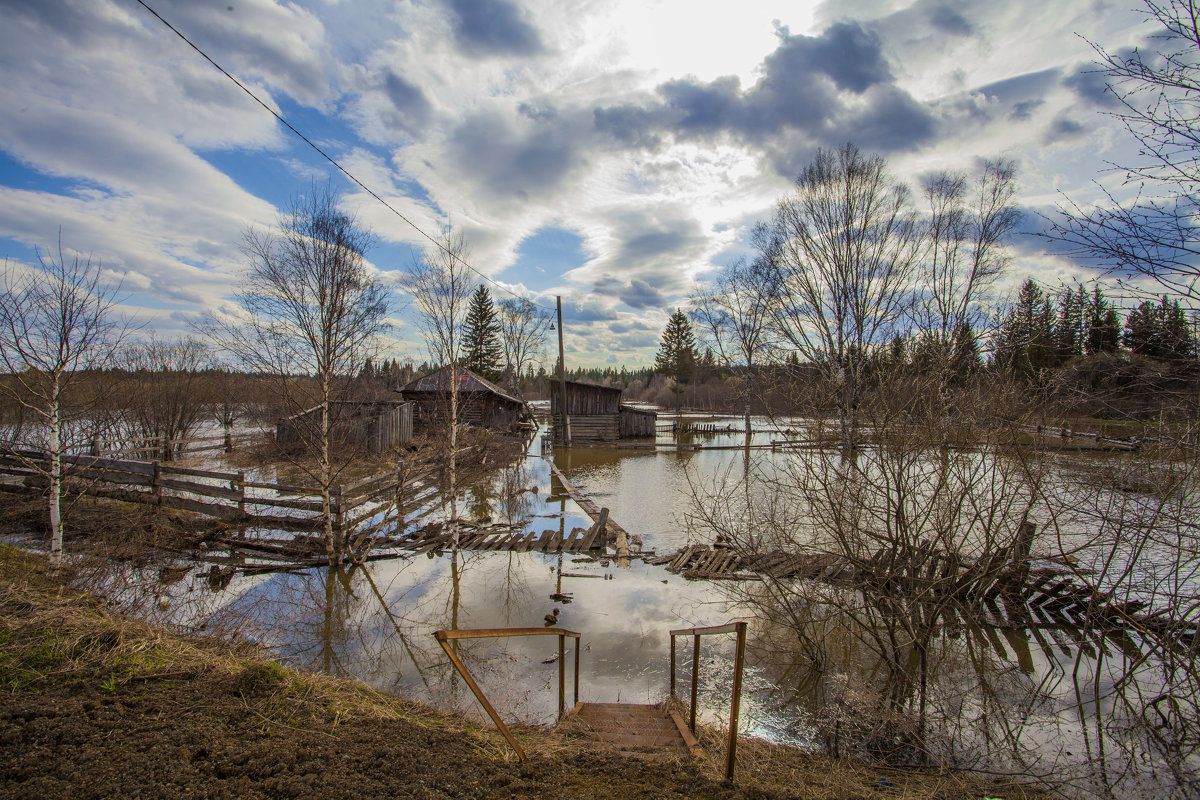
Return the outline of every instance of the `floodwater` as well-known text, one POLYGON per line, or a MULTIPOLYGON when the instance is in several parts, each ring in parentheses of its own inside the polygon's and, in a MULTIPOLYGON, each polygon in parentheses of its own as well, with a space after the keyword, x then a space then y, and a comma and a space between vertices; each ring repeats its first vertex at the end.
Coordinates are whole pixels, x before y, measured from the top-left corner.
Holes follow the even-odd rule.
MULTIPOLYGON (((720 624, 737 618, 751 621, 740 729, 747 734, 815 749, 853 730, 873 699, 868 688, 881 674, 880 662, 867 633, 823 613, 821 661, 797 644, 797 633, 767 600, 752 603, 756 582, 689 581, 636 559, 629 567, 572 554, 459 552, 373 562, 359 568, 238 577, 217 593, 198 575, 171 587, 158 587, 161 615, 185 627, 236 631, 266 646, 285 663, 361 680, 377 689, 481 717, 482 711, 432 635, 438 629, 540 627, 551 623, 580 633, 580 700, 605 702, 657 702, 668 692, 671 629, 720 624)), ((1049 776, 1082 793, 1166 796, 1195 772, 1191 752, 1174 756, 1175 778, 1129 718, 1128 687, 1143 695, 1163 688, 1137 640, 1082 635, 1070 629, 998 630, 949 625, 930 644, 927 699, 930 724, 920 734, 947 764, 1049 776)), ((586 447, 548 453, 572 483, 642 542, 645 550, 666 554, 688 543, 686 515, 694 502, 692 487, 739 476, 781 457, 769 449, 690 450, 586 447)), ((554 636, 460 641, 456 650, 504 719, 550 725, 557 715, 559 667, 554 636)), ((460 513, 472 519, 522 521, 529 530, 572 530, 592 522, 560 489, 535 439, 527 456, 461 497, 460 513)), ((700 717, 713 725, 727 720, 734 637, 712 636, 701 641, 700 717)), ((691 675, 691 639, 680 639, 677 694, 687 697, 691 675)), ((680 440, 732 446, 744 443, 741 433, 700 435, 680 440)), ((574 642, 567 639, 565 704, 572 705, 574 642)), ((752 443, 765 444, 784 435, 763 430, 752 443)), ((145 577, 123 575, 126 586, 145 577)))

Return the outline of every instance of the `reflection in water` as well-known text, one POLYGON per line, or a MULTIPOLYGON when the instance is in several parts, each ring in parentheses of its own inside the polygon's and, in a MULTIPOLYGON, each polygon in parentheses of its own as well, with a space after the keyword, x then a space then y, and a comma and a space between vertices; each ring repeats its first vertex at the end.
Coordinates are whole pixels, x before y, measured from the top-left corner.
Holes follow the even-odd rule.
MULTIPOLYGON (((1101 634, 1071 626, 987 628, 944 607, 929 609, 821 586, 796 587, 765 582, 690 582, 636 560, 626 571, 582 555, 460 551, 333 569, 236 578, 225 592, 212 593, 199 578, 161 589, 174 622, 238 629, 296 666, 359 678, 375 688, 479 717, 478 708, 431 634, 438 628, 537 627, 557 608, 559 626, 581 632, 581 698, 589 701, 655 702, 666 693, 669 650, 668 629, 751 619, 742 721, 745 732, 803 746, 913 761, 931 757, 944 764, 1044 776, 1090 794, 1165 795, 1161 753, 1176 748, 1166 767, 1178 788, 1196 773, 1187 745, 1157 742, 1171 727, 1148 728, 1140 712, 1166 687, 1183 680, 1167 672, 1160 653, 1133 634, 1101 634)), ((733 476, 727 485, 748 506, 753 498, 744 477, 780 468, 787 456, 763 448, 688 452, 578 448, 554 453, 560 469, 649 549, 664 554, 686 543, 684 512, 697 482, 733 476)), ((456 641, 457 651, 505 720, 550 724, 557 712, 557 645, 552 636, 456 641)), ((561 491, 555 494, 546 462, 529 457, 499 469, 492 484, 470 487, 462 498, 472 517, 564 532, 591 522, 561 491)), ((700 655, 701 718, 714 725, 727 721, 733 641, 709 636, 700 655)), ((680 648, 679 680, 690 681, 690 648, 680 648)), ((112 587, 141 580, 128 571, 111 576, 112 587)), ((704 440, 742 444, 741 433, 704 440)), ((769 443, 771 432, 754 434, 753 444, 769 443)))

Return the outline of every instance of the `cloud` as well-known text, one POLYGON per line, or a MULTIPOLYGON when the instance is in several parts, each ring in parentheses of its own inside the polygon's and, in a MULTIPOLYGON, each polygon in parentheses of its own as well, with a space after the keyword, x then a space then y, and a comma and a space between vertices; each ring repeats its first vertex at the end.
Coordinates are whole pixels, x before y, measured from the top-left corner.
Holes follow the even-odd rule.
POLYGON ((495 110, 475 114, 461 124, 450 136, 448 154, 459 173, 482 185, 498 198, 523 200, 553 192, 573 169, 583 164, 585 156, 567 125, 556 119, 514 119, 495 110))
POLYGON ((463 53, 473 57, 500 56, 533 56, 542 53, 544 48, 537 30, 526 19, 522 10, 507 0, 446 0, 451 11, 453 33, 463 53))
POLYGON ((614 144, 643 149, 659 149, 668 136, 677 141, 699 139, 710 141, 726 137, 766 153, 781 175, 792 176, 797 152, 809 159, 816 146, 836 146, 850 139, 884 152, 907 151, 931 139, 937 122, 929 109, 897 85, 879 35, 854 22, 837 22, 816 36, 793 35, 785 28, 779 28, 777 48, 762 58, 759 81, 746 88, 736 76, 724 76, 705 82, 689 77, 662 82, 645 102, 600 106, 593 110, 593 129, 614 144))
POLYGON ((1095 63, 1078 67, 1074 72, 1063 79, 1063 84, 1083 99, 1098 107, 1105 108, 1111 108, 1120 104, 1116 95, 1109 90, 1108 77, 1095 63))
POLYGON ((765 71, 776 79, 797 82, 804 76, 815 73, 827 75, 838 88, 860 94, 872 86, 892 80, 892 72, 883 53, 879 36, 853 21, 836 23, 830 26, 819 36, 789 35, 786 28, 781 29, 780 46, 764 60, 765 71))
POLYGON ((431 105, 420 88, 395 72, 387 70, 383 78, 383 89, 396 113, 388 116, 394 124, 415 135, 425 126, 432 109, 431 105))
POLYGON ((974 33, 974 29, 967 19, 958 12, 946 5, 942 4, 929 9, 929 21, 940 31, 956 36, 969 36, 974 33))
POLYGON ((666 297, 660 292, 645 281, 638 279, 633 279, 628 286, 621 290, 618 296, 620 300, 628 306, 635 309, 656 308, 661 308, 666 301, 666 297))

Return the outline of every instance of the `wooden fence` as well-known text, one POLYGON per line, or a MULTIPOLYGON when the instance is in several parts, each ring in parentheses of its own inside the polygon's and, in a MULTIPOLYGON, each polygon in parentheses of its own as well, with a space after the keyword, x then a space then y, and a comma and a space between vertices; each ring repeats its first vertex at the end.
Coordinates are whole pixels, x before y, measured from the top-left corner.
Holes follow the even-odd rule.
MULTIPOLYGON (((86 455, 63 456, 64 487, 66 491, 91 496, 179 509, 229 521, 290 530, 315 530, 323 527, 321 491, 314 487, 248 480, 244 472, 227 472, 171 466, 157 461, 133 461, 86 455)), ((428 474, 406 475, 403 465, 392 471, 335 487, 329 499, 335 527, 350 544, 364 545, 369 537, 399 522, 412 505, 426 501, 437 491, 428 482, 428 474)), ((8 449, 0 451, 0 492, 21 493, 41 491, 45 487, 48 457, 40 451, 8 449)))
POLYGON ((234 435, 230 431, 220 435, 177 439, 170 439, 166 437, 151 437, 136 439, 127 446, 106 449, 102 440, 98 437, 94 439, 90 448, 90 455, 104 457, 123 456, 144 458, 148 456, 172 457, 219 451, 229 453, 237 447, 242 447, 259 437, 259 433, 245 433, 234 435))

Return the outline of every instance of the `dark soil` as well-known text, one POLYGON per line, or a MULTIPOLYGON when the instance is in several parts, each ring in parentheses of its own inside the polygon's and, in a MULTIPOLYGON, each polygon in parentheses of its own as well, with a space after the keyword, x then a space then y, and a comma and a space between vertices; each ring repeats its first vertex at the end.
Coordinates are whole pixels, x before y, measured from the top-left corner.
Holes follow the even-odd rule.
POLYGON ((736 786, 719 783, 721 752, 706 760, 655 754, 627 756, 558 731, 527 729, 517 732, 531 757, 518 764, 495 731, 449 714, 375 692, 352 681, 293 672, 220 640, 180 637, 107 610, 100 599, 71 588, 70 576, 50 569, 42 558, 0 545, 0 798, 366 798, 820 798, 1027 796, 1020 785, 1003 787, 946 773, 878 769, 747 741, 736 786))

